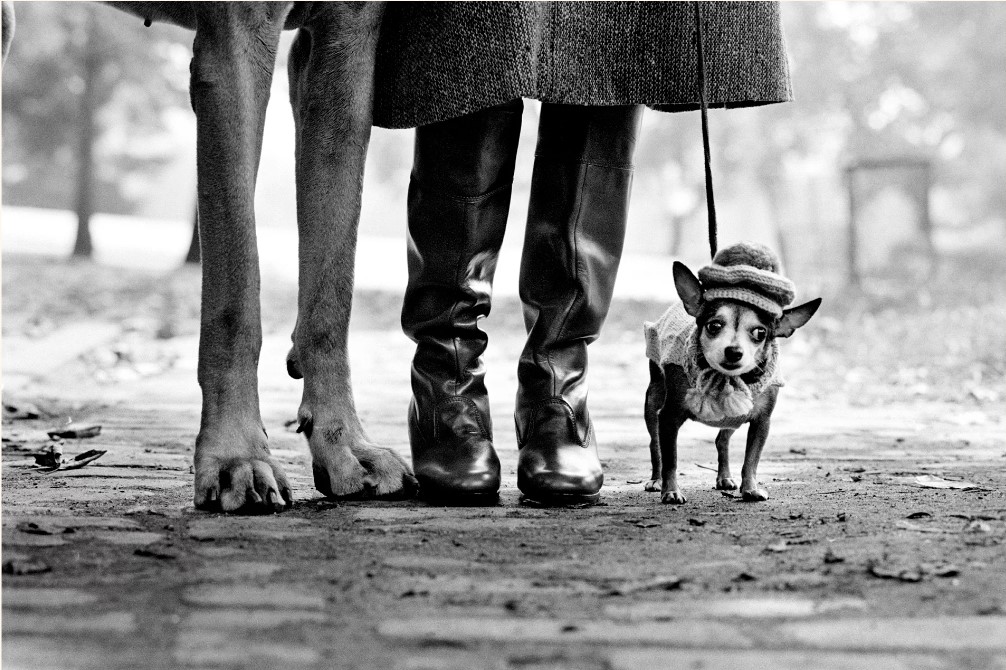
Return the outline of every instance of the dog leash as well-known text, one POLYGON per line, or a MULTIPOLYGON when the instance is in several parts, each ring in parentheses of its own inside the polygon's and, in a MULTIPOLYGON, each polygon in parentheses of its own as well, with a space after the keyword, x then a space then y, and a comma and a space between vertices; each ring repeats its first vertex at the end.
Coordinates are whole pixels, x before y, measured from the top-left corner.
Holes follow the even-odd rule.
POLYGON ((710 145, 707 112, 708 108, 705 66, 702 35, 701 14, 701 0, 697 0, 693 3, 694 9, 696 32, 697 62, 702 135, 704 155, 705 185, 708 216, 708 234, 711 257, 715 257, 717 250, 717 226, 712 177, 710 145))

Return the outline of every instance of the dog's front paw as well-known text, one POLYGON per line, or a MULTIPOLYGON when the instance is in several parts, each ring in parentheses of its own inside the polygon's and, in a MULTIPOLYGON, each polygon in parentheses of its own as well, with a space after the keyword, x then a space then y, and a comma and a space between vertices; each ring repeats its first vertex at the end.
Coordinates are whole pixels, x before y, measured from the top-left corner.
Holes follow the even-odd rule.
POLYGON ((661 501, 664 504, 683 504, 687 502, 687 500, 680 490, 670 490, 662 492, 661 501))
POLYGON ((767 500, 770 497, 765 489, 754 486, 756 487, 742 489, 742 499, 746 502, 759 502, 767 500))
POLYGON ((715 485, 715 490, 724 490, 731 491, 737 489, 737 485, 733 479, 729 477, 717 477, 715 485))
POLYGON ((661 489, 660 479, 654 479, 648 481, 644 486, 644 490, 648 492, 659 492, 661 489))
POLYGON ((251 513, 279 512, 292 503, 291 489, 282 468, 273 460, 266 445, 264 433, 243 440, 234 436, 241 431, 207 431, 202 432, 197 440, 196 455, 194 461, 195 480, 194 505, 200 510, 251 513), (219 435, 229 435, 225 439, 219 435))
POLYGON ((372 497, 384 498, 393 496, 407 498, 414 496, 418 489, 418 483, 410 467, 400 455, 391 449, 365 444, 360 444, 350 448, 367 473, 364 477, 364 487, 372 497))
POLYGON ((365 497, 366 488, 364 482, 367 473, 365 469, 348 449, 329 449, 319 452, 312 448, 312 470, 316 489, 326 497, 335 498, 365 497))
POLYGON ((375 498, 410 497, 415 494, 418 484, 408 464, 396 453, 390 449, 371 445, 361 432, 346 430, 339 425, 324 427, 314 425, 310 413, 302 413, 301 420, 302 431, 307 433, 313 461, 312 466, 316 489, 328 498, 375 498))

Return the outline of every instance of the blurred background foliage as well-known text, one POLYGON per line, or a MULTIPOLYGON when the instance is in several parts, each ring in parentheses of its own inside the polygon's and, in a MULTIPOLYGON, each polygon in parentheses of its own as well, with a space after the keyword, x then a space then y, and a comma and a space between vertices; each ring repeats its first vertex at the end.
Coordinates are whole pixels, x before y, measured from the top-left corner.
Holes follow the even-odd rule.
MULTIPOLYGON (((929 194, 936 249, 944 255, 964 248, 1002 251, 1006 224, 1006 46, 1006 4, 999 2, 783 2, 783 17, 796 94, 794 103, 711 113, 715 173, 724 239, 755 238, 779 248, 792 274, 823 282, 847 275, 848 199, 845 166, 866 159, 912 158, 933 162, 933 185, 929 194)), ((190 221, 194 200, 194 123, 186 94, 191 35, 168 25, 145 28, 139 20, 94 3, 17 3, 18 29, 12 54, 3 74, 3 202, 8 205, 75 210, 84 224, 94 211, 190 221)), ((706 246, 698 114, 663 114, 650 111, 644 119, 627 250, 700 260, 706 246)), ((854 262, 878 272, 926 246, 919 202, 912 198, 918 175, 900 170, 871 171, 859 180, 861 255, 854 262)), ((362 231, 366 234, 401 236, 404 225, 404 201, 411 159, 411 132, 375 130, 369 159, 362 231)), ((260 225, 293 226, 292 125, 285 92, 285 49, 281 49, 267 127, 258 205, 260 225)), ((533 153, 534 123, 525 122, 513 217, 521 222, 533 153)), ((536 106, 527 104, 527 119, 533 119, 536 106)), ((78 236, 77 252, 90 252, 78 236)), ((507 242, 520 244, 519 233, 507 242)))
POLYGON ((117 11, 92 3, 16 3, 17 28, 15 54, 3 77, 3 200, 8 204, 75 210, 85 224, 94 212, 131 213, 156 179, 157 172, 173 159, 174 147, 169 132, 171 113, 182 113, 188 103, 187 63, 190 55, 185 32, 162 27, 146 30, 137 21, 117 11))

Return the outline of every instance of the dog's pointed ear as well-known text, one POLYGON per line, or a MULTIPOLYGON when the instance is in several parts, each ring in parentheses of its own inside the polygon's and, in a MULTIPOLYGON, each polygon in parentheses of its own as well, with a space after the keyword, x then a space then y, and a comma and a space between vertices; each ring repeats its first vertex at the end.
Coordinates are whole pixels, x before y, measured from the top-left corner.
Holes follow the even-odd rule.
POLYGON ((686 312, 691 316, 697 318, 701 312, 703 299, 701 285, 697 277, 681 262, 675 261, 672 269, 675 286, 686 312))
POLYGON ((785 310, 776 327, 774 332, 774 336, 783 338, 788 337, 793 334, 795 330, 805 325, 816 312, 822 303, 821 297, 813 300, 793 308, 785 310))

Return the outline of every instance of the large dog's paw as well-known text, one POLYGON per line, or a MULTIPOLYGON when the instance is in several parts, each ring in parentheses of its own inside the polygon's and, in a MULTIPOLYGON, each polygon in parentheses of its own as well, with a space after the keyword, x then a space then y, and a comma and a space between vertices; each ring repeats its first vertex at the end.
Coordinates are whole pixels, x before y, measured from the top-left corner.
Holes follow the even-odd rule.
POLYGON ((383 498, 391 496, 412 497, 418 490, 418 481, 414 476, 411 468, 399 454, 390 449, 366 444, 362 444, 351 449, 368 474, 364 478, 364 486, 375 497, 383 498))
POLYGON ((312 467, 316 489, 328 498, 372 499, 407 498, 414 495, 418 487, 417 481, 407 463, 396 453, 390 449, 368 445, 359 444, 349 448, 328 448, 319 451, 311 450, 314 454, 312 467))
POLYGON ((664 504, 683 504, 687 502, 687 500, 680 490, 673 489, 671 490, 663 491, 661 497, 661 502, 664 504))
POLYGON ((327 497, 367 499, 376 498, 401 498, 412 497, 418 489, 418 484, 408 464, 393 450, 370 444, 362 434, 346 435, 347 431, 340 427, 321 428, 313 424, 308 413, 301 417, 302 432, 307 433, 313 460, 312 466, 316 489, 327 497))
POLYGON ((726 476, 718 476, 715 485, 715 489, 718 490, 732 491, 737 489, 737 485, 733 478, 726 476))
POLYGON ((659 479, 651 479, 644 484, 644 490, 647 492, 659 492, 661 489, 661 484, 659 479))
POLYGON ((747 502, 759 502, 768 500, 769 496, 766 490, 755 485, 749 488, 747 487, 742 487, 741 494, 742 492, 742 499, 747 502))
POLYGON ((195 479, 194 503, 196 508, 209 511, 252 513, 278 512, 292 504, 292 493, 283 469, 270 456, 263 433, 261 438, 242 439, 235 433, 222 432, 215 434, 202 433, 197 441, 196 454, 194 461, 195 479))

